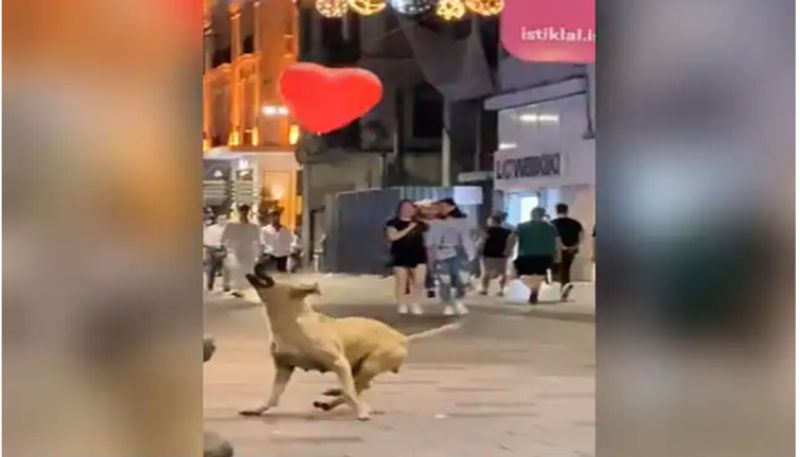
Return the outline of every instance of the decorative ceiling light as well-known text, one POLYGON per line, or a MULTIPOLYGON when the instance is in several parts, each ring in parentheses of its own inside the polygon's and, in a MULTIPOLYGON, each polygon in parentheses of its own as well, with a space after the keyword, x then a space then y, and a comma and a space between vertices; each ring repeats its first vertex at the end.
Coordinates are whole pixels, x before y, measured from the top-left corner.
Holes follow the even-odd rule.
POLYGON ((316 0, 315 5, 316 10, 323 16, 327 18, 340 18, 346 14, 348 9, 348 5, 347 0, 316 0))
POLYGON ((505 0, 465 0, 466 7, 470 10, 482 16, 493 16, 501 13, 505 5, 505 0))
POLYGON ((436 12, 437 16, 447 21, 454 21, 462 19, 466 13, 466 9, 462 0, 440 0, 436 7, 436 12))
POLYGON ((349 8, 359 14, 364 15, 371 15, 379 12, 383 10, 386 6, 386 0, 348 0, 349 8))
POLYGON ((389 3, 394 10, 403 15, 415 16, 430 11, 435 6, 436 0, 389 0, 389 3))

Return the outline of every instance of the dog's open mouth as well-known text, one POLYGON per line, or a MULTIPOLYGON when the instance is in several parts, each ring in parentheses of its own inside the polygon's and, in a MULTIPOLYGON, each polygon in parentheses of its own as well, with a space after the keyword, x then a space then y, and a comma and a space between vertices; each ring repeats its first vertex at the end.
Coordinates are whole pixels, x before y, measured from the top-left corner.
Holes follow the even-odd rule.
POLYGON ((275 283, 273 279, 269 276, 265 274, 258 274, 248 273, 246 276, 247 279, 253 287, 258 288, 268 288, 273 287, 275 283))

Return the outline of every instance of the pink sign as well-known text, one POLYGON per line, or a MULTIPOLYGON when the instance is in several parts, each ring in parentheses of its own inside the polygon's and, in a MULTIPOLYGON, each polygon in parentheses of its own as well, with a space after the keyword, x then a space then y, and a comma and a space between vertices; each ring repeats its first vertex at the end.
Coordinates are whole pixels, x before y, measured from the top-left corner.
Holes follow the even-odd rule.
POLYGON ((595 63, 595 0, 507 0, 501 18, 501 41, 504 48, 512 55, 520 60, 548 63, 595 63))

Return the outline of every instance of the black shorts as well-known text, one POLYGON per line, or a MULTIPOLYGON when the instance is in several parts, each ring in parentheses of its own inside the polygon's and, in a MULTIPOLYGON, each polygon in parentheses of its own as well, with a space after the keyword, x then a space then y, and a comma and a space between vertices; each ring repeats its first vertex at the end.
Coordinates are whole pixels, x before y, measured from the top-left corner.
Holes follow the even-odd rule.
POLYGON ((283 256, 279 257, 268 254, 262 254, 255 266, 254 270, 261 273, 258 274, 268 274, 268 272, 277 270, 279 272, 287 272, 288 260, 288 256, 283 256))
POLYGON ((522 256, 524 257, 519 257, 513 262, 518 275, 521 276, 537 275, 546 276, 547 270, 553 267, 553 256, 522 256))
POLYGON ((273 258, 278 272, 287 272, 288 270, 287 271, 288 256, 275 256, 273 258))
POLYGON ((421 265, 427 265, 427 254, 422 250, 421 252, 413 252, 393 253, 390 266, 394 268, 415 268, 421 265))

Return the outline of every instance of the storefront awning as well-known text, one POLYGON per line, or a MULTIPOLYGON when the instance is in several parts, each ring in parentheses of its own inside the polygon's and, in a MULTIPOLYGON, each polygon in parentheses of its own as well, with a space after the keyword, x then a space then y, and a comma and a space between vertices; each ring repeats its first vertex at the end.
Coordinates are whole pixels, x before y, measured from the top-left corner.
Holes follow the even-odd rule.
POLYGON ((493 111, 526 106, 556 100, 570 96, 582 94, 587 92, 587 79, 582 77, 568 79, 561 82, 534 87, 510 93, 502 94, 487 98, 484 102, 484 109, 493 111))

